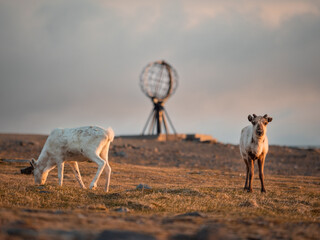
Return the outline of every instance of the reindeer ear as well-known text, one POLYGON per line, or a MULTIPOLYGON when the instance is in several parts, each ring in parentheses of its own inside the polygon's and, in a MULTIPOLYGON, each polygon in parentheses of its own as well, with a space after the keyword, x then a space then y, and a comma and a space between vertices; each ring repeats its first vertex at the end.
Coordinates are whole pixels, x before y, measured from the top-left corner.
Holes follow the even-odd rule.
POLYGON ((35 159, 32 158, 31 162, 30 160, 30 164, 34 169, 36 165, 36 163, 35 159))
POLYGON ((253 118, 256 118, 258 116, 255 114, 253 114, 253 118))
POLYGON ((272 117, 268 117, 267 120, 269 122, 270 122, 274 119, 272 117))
POLYGON ((253 118, 251 115, 248 115, 248 118, 249 122, 252 122, 253 118))

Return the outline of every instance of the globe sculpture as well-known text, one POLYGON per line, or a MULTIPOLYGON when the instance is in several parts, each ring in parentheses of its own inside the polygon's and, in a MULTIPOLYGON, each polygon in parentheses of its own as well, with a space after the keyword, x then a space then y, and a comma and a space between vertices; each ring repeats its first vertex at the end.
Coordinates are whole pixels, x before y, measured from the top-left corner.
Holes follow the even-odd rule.
POLYGON ((156 129, 156 134, 158 135, 162 133, 162 127, 164 127, 165 133, 169 135, 169 130, 167 122, 167 118, 174 133, 176 133, 175 129, 171 121, 167 112, 164 107, 164 104, 170 96, 174 93, 177 88, 178 84, 178 76, 176 70, 170 65, 164 61, 157 61, 149 64, 144 68, 140 76, 140 86, 145 95, 150 98, 154 106, 142 131, 143 136, 149 124, 149 134, 154 135, 156 129))

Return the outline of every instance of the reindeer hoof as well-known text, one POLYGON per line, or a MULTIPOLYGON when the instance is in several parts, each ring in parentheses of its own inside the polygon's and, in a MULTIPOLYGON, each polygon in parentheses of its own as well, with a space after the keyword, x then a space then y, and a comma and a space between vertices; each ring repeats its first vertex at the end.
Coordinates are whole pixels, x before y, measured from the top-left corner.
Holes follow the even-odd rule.
POLYGON ((266 193, 266 190, 265 189, 261 189, 261 193, 266 193))
POLYGON ((254 191, 251 189, 247 189, 247 192, 252 193, 254 191))

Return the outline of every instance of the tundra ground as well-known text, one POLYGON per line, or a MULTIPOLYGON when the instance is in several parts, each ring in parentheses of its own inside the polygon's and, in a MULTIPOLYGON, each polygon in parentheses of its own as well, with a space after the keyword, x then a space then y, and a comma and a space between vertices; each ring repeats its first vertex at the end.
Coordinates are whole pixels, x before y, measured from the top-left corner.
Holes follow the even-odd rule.
MULTIPOLYGON (((50 172, 47 183, 42 186, 35 186, 32 175, 20 175, 20 169, 28 166, 27 163, 12 162, 5 159, 26 159, 37 158, 47 136, 27 135, 2 135, 0 137, 0 186, 0 239, 101 239, 112 236, 135 236, 140 239, 318 239, 320 235, 320 153, 318 149, 303 149, 275 146, 271 146, 266 159, 265 174, 266 194, 261 194, 257 170, 255 175, 253 193, 243 192, 245 166, 240 157, 238 146, 218 143, 214 144, 181 141, 177 142, 159 142, 154 140, 128 139, 117 138, 111 146, 109 160, 112 169, 110 193, 103 192, 106 174, 102 174, 96 190, 81 189, 75 179, 70 168, 66 164, 65 171, 64 185, 59 188, 56 169, 50 172), (136 189, 140 183, 148 185, 152 189, 136 189)), ((88 187, 97 169, 96 164, 82 161, 79 165, 84 184, 88 187)))

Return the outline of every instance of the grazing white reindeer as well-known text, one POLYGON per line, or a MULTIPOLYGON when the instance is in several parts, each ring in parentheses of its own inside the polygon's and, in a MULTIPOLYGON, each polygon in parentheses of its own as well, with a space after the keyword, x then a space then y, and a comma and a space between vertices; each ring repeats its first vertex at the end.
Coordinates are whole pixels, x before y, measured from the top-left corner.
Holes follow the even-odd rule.
POLYGON ((266 192, 264 185, 264 166, 265 158, 267 154, 268 150, 268 139, 266 134, 267 132, 267 124, 273 120, 266 113, 263 117, 261 116, 256 116, 254 113, 253 116, 249 115, 248 119, 252 124, 242 129, 240 141, 240 152, 243 159, 246 164, 246 179, 244 189, 248 191, 248 192, 252 192, 252 185, 254 173, 254 161, 258 159, 259 172, 259 176, 261 183, 261 192, 266 192))
POLYGON ((45 184, 48 174, 54 167, 58 166, 58 171, 59 185, 62 186, 63 182, 64 162, 66 161, 71 166, 77 180, 82 188, 86 188, 81 177, 77 161, 81 161, 88 159, 98 164, 98 170, 90 185, 90 189, 93 189, 97 187, 97 182, 104 168, 106 170, 107 178, 105 187, 105 191, 108 192, 111 172, 111 168, 108 162, 108 153, 110 144, 114 138, 114 133, 112 128, 105 129, 95 126, 89 126, 87 127, 65 129, 54 129, 49 135, 37 161, 32 159, 31 164, 34 169, 35 184, 45 184))

